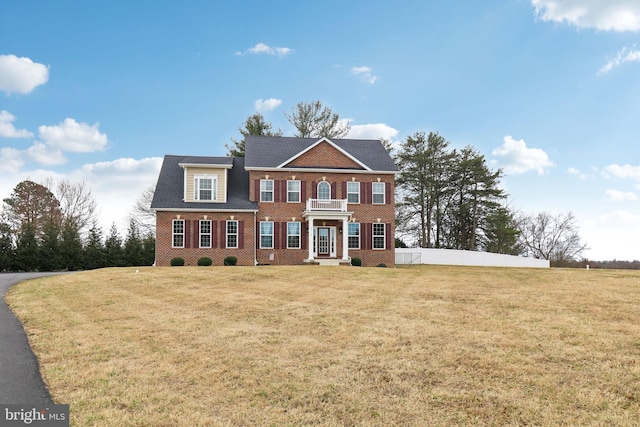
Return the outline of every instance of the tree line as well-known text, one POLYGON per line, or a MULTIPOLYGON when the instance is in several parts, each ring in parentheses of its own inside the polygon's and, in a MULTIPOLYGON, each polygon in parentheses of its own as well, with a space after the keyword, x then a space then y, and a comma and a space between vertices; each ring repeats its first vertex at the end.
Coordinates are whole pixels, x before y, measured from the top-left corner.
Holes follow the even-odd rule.
POLYGON ((153 264, 155 257, 155 238, 152 232, 141 232, 141 223, 132 215, 127 234, 123 239, 114 223, 106 237, 97 223, 95 213, 97 205, 89 189, 82 183, 73 183, 65 180, 56 185, 49 181, 45 185, 26 180, 19 183, 8 198, 3 199, 3 208, 0 217, 0 271, 65 271, 86 270, 105 267, 116 267, 146 265, 153 264))

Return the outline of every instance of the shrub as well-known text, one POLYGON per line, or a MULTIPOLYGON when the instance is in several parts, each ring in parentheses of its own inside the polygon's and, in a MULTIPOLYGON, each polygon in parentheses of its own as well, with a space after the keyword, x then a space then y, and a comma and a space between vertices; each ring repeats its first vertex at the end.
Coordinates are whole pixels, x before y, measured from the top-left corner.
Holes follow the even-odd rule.
POLYGON ((198 266, 211 266, 213 262, 211 258, 207 257, 203 257, 199 259, 197 263, 198 266))
POLYGON ((233 256, 228 256, 224 258, 224 265, 227 266, 235 266, 237 263, 237 257, 233 256))
POLYGON ((170 261, 171 266, 183 266, 185 265, 185 261, 184 259, 179 257, 175 257, 170 261))
POLYGON ((381 263, 376 266, 379 267, 385 268, 387 267, 385 263, 381 263))
POLYGON ((351 260, 351 265, 354 266, 362 266, 362 261, 361 259, 357 257, 353 257, 351 260))

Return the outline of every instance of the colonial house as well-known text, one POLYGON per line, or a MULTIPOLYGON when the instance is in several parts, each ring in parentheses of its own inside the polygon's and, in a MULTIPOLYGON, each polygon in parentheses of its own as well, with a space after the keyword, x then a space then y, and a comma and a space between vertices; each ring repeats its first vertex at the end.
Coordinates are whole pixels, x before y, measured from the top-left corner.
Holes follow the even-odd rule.
POLYGON ((360 258, 363 266, 394 265, 394 177, 398 169, 380 141, 372 140, 246 136, 244 158, 166 155, 164 159, 151 207, 156 213, 156 265, 167 266, 174 257, 184 258, 186 265, 196 265, 200 258, 209 257, 215 265, 222 265, 225 257, 236 256, 239 265, 291 265, 308 263, 349 265, 352 258, 360 258))

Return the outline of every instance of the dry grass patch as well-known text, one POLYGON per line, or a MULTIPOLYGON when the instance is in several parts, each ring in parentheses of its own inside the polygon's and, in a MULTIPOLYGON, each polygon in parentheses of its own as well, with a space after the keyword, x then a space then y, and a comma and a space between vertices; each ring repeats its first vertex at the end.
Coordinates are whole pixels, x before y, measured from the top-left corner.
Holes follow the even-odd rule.
POLYGON ((227 267, 120 269, 108 269, 26 282, 12 289, 8 300, 24 324, 55 402, 70 404, 73 426, 337 425, 637 425, 640 412, 640 273, 621 271, 542 270, 422 266, 409 268, 227 267))

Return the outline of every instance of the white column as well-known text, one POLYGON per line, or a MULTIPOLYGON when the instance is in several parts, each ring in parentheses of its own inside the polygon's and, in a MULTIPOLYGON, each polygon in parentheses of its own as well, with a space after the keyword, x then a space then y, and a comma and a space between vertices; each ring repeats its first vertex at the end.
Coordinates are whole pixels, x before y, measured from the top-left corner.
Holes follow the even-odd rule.
POLYGON ((342 259, 345 261, 349 259, 348 252, 348 221, 345 217, 345 219, 343 219, 342 234, 342 259))
POLYGON ((309 217, 308 220, 308 251, 309 249, 308 258, 309 260, 313 260, 314 244, 313 235, 314 237, 313 217, 309 217))

